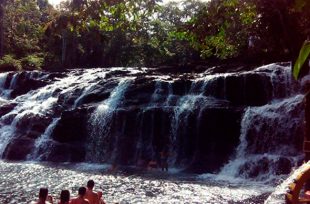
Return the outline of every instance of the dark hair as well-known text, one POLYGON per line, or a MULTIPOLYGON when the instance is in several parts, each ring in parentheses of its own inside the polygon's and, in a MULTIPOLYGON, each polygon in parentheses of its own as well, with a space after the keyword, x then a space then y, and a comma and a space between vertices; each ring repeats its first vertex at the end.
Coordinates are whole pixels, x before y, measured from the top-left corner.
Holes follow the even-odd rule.
POLYGON ((86 188, 84 187, 80 187, 78 190, 78 194, 82 196, 84 196, 86 193, 86 188))
POLYGON ((40 188, 39 193, 39 198, 46 200, 48 193, 48 189, 46 188, 40 188))
POLYGON ((93 188, 95 184, 93 180, 89 180, 87 183, 87 187, 89 188, 93 188))
POLYGON ((60 203, 68 202, 70 199, 70 194, 69 190, 62 190, 60 196, 60 203))

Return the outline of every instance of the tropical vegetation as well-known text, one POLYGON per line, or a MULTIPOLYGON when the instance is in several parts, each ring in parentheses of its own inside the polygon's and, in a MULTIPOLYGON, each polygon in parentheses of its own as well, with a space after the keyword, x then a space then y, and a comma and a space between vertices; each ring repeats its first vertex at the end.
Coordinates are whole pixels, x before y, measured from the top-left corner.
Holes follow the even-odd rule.
POLYGON ((197 0, 186 0, 164 4, 159 0, 76 0, 64 1, 56 8, 50 5, 47 0, 1 0, 0 5, 0 71, 27 69, 31 70, 35 69, 58 70, 80 67, 141 66, 151 67, 166 65, 181 67, 187 66, 191 67, 199 65, 225 63, 259 64, 276 61, 289 61, 297 58, 301 46, 310 33, 310 10, 307 1, 296 0, 212 0, 205 2, 197 0))

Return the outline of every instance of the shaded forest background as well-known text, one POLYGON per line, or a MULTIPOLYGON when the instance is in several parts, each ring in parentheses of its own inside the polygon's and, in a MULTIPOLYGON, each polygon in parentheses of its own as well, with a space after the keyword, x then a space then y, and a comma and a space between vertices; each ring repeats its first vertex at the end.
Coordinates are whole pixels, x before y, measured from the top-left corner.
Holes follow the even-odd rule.
POLYGON ((197 0, 185 0, 179 3, 173 2, 162 4, 160 0, 79 0, 65 1, 56 9, 45 0, 0 0, 0 71, 17 70, 32 70, 36 69, 55 70, 82 67, 138 66, 155 67, 166 65, 181 67, 195 67, 199 65, 208 65, 224 63, 259 64, 280 61, 290 61, 296 57, 303 42, 310 36, 310 3, 303 0, 212 0, 208 2, 201 2, 197 0))

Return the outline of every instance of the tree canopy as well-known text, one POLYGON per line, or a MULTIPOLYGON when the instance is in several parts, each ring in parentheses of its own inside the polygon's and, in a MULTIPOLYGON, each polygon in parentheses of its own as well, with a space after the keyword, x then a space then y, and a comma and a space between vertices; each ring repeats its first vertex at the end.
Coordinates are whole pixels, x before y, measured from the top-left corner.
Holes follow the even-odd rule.
POLYGON ((135 66, 145 66, 150 67, 164 65, 186 66, 191 64, 215 62, 235 61, 245 63, 258 63, 293 60, 298 55, 300 46, 309 35, 310 11, 307 4, 300 0, 213 0, 206 2, 191 0, 164 4, 159 0, 76 0, 64 1, 56 9, 50 5, 47 0, 16 0, 12 1, 2 0, 0 4, 0 70, 29 69, 35 69, 42 68, 51 70, 84 67, 135 66))

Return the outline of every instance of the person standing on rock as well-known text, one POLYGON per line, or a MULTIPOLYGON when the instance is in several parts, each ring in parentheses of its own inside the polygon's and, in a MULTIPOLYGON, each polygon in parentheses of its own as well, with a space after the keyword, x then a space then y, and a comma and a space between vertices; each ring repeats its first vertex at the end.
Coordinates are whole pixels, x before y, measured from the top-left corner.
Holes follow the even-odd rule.
POLYGON ((78 191, 78 197, 76 198, 71 200, 70 204, 90 204, 90 203, 86 198, 85 200, 86 188, 84 187, 80 187, 78 191))
POLYGON ((91 204, 99 204, 99 197, 97 193, 93 191, 94 186, 95 184, 93 180, 89 180, 87 183, 87 188, 86 192, 85 197, 89 202, 91 204))
POLYGON ((164 171, 168 171, 168 151, 164 150, 160 152, 160 164, 163 172, 164 171))

